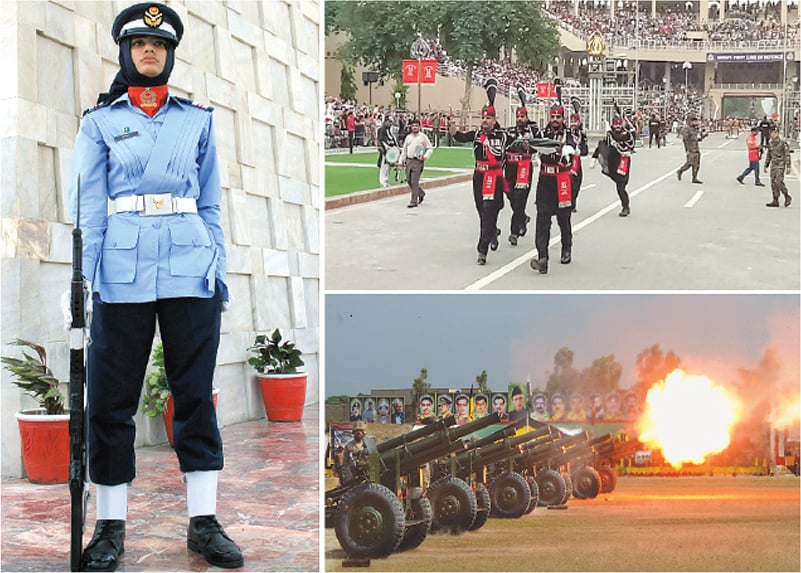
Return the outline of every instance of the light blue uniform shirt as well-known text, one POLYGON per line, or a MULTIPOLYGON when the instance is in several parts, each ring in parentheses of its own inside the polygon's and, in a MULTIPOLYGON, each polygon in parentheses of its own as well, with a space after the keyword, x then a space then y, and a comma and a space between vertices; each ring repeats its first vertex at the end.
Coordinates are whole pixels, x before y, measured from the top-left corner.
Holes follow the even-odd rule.
POLYGON ((167 298, 192 297, 210 298, 219 287, 221 300, 228 300, 224 235, 220 223, 221 190, 211 109, 171 95, 152 119, 131 103, 125 93, 109 105, 92 109, 85 114, 75 144, 69 196, 73 217, 77 222, 77 179, 80 174, 80 225, 83 237, 83 273, 92 284, 93 298, 110 303, 135 303, 167 298), (108 200, 130 195, 160 193, 196 199, 198 212, 143 217, 135 211, 108 215, 108 200), (159 168, 146 173, 146 167, 151 159, 159 168))

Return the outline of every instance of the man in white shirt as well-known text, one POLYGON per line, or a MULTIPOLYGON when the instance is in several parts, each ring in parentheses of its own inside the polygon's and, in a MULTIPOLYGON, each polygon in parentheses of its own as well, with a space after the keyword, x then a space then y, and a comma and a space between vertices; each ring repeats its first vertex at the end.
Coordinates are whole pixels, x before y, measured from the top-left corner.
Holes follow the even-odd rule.
POLYGON ((411 191, 411 198, 407 208, 417 207, 424 200, 425 192, 419 187, 419 182, 423 169, 425 161, 430 158, 433 152, 433 147, 429 139, 422 131, 419 118, 413 118, 410 123, 411 132, 404 138, 401 150, 400 163, 406 166, 406 178, 411 191))

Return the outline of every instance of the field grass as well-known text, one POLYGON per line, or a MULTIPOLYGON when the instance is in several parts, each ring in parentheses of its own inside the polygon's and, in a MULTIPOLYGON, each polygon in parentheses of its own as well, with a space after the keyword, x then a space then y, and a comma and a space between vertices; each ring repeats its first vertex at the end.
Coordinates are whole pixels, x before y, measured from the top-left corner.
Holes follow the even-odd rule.
MULTIPOLYGON (((325 156, 325 182, 326 198, 364 190, 375 189, 379 187, 378 179, 379 171, 376 165, 378 156, 377 152, 359 152, 352 154, 333 154, 325 156)), ((435 177, 443 177, 454 175, 454 169, 471 171, 473 164, 472 148, 436 148, 432 156, 426 163, 423 175, 424 179, 435 177)), ((394 172, 390 169, 390 185, 395 184, 394 172)))

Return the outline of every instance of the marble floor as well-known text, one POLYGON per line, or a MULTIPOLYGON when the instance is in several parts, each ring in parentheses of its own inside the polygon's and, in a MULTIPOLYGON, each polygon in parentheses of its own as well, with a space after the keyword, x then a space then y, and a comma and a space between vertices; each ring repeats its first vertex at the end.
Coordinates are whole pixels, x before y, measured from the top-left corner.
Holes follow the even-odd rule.
MULTIPOLYGON (((229 535, 243 550, 245 565, 240 571, 320 571, 319 406, 306 407, 301 423, 270 422, 265 419, 224 427, 222 431, 226 462, 219 478, 217 516, 229 535)), ((201 556, 187 549, 185 491, 175 454, 168 444, 137 449, 137 477, 129 491, 129 509, 124 553, 118 571, 190 571, 225 570, 207 564, 201 556)), ((1 488, 2 518, 0 571, 69 571, 69 528, 70 502, 68 484, 36 485, 22 479, 3 479, 1 488)), ((93 488, 90 493, 85 544, 93 531, 95 510, 93 488)))

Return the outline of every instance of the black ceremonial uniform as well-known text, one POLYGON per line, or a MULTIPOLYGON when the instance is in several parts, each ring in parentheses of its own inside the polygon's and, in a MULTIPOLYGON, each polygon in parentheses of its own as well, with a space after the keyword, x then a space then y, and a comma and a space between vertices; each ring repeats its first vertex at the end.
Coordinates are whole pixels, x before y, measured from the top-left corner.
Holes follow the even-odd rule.
POLYGON ((594 158, 599 158, 603 173, 615 182, 617 193, 620 199, 622 208, 620 216, 628 216, 630 212, 630 202, 626 187, 630 178, 631 156, 634 149, 635 142, 633 130, 624 128, 621 124, 621 129, 617 131, 613 129, 609 130, 605 139, 600 142, 593 155, 594 158))
POLYGON ((573 199, 572 211, 576 213, 577 207, 577 200, 583 180, 583 169, 581 161, 581 157, 589 154, 587 135, 579 122, 578 126, 571 127, 571 133, 576 146, 576 153, 573 155, 571 163, 571 183, 573 199))
POLYGON ((517 238, 525 236, 527 230, 526 226, 530 220, 525 211, 532 183, 532 161, 535 151, 531 145, 533 139, 541 137, 540 131, 535 122, 529 121, 522 125, 518 123, 513 127, 507 129, 509 141, 506 151, 506 162, 504 170, 504 174, 509 190, 509 201, 513 211, 511 219, 509 242, 513 245, 517 245, 517 238))
POLYGON ((508 145, 509 136, 507 132, 496 124, 490 131, 476 130, 465 132, 456 132, 453 136, 456 141, 464 143, 472 141, 475 161, 475 168, 473 178, 473 192, 475 204, 480 220, 480 233, 477 249, 480 255, 486 256, 490 245, 497 250, 497 237, 500 231, 497 227, 498 212, 504 207, 503 194, 505 187, 505 181, 503 171, 504 152, 508 145))

